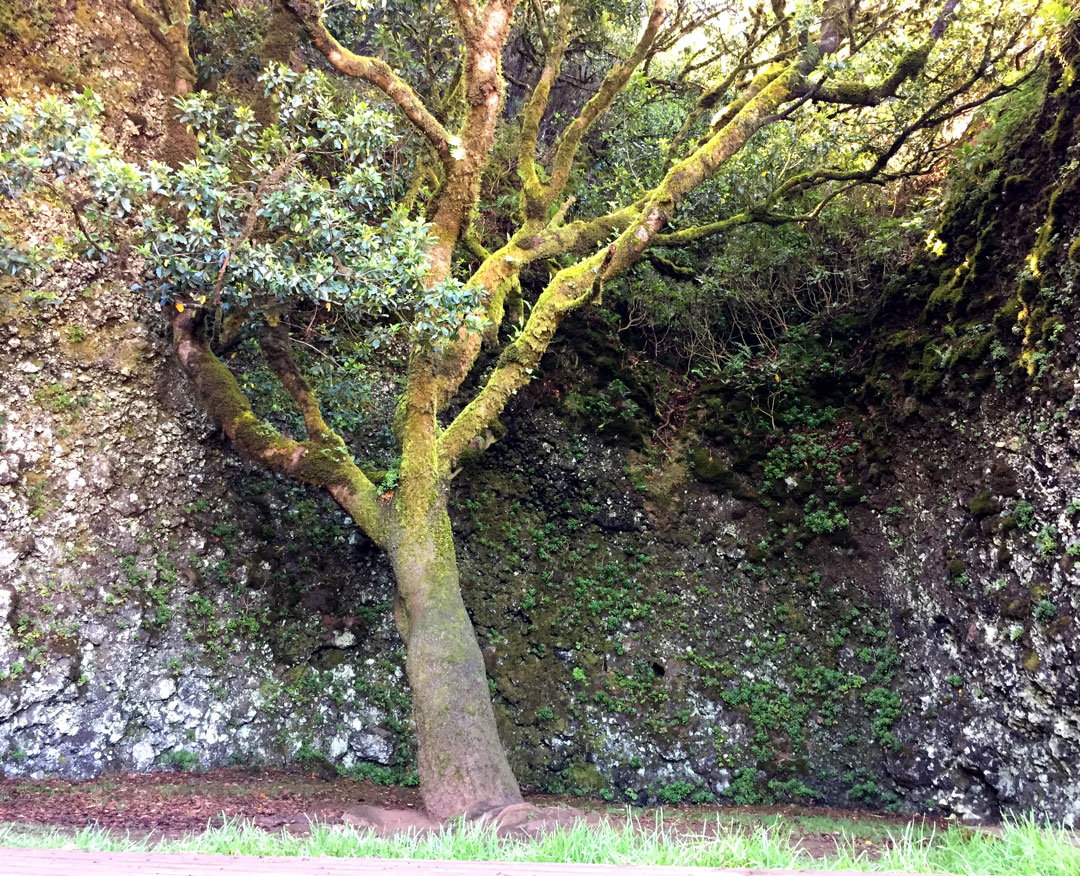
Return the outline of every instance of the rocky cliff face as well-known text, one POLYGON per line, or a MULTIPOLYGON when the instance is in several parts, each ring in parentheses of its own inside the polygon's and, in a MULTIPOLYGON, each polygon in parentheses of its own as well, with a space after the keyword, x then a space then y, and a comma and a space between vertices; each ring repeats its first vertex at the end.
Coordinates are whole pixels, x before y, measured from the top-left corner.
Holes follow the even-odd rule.
MULTIPOLYGON (((807 800, 989 818, 1026 809, 1071 823, 1080 809, 1080 639, 1077 628, 1080 534, 1080 382, 1074 314, 1076 88, 1057 69, 1033 136, 1010 147, 943 219, 944 256, 919 259, 857 327, 873 344, 845 348, 829 372, 763 426, 724 385, 699 386, 681 430, 649 448, 648 384, 587 318, 569 329, 578 355, 546 360, 544 374, 506 418, 508 434, 458 476, 452 502, 466 596, 486 658, 501 729, 520 780, 537 788, 639 802, 807 800)), ((132 285, 136 264, 122 261, 47 278, 40 286, 5 280, 0 288, 0 761, 4 774, 86 776, 106 771, 294 761, 329 764, 383 781, 414 780, 403 654, 391 620, 392 582, 387 564, 324 497, 245 467, 201 414, 170 354, 163 321, 132 285)), ((162 107, 151 67, 134 92, 114 72, 141 51, 106 3, 95 32, 113 40, 102 62, 78 73, 120 95, 110 121, 132 149, 154 149, 162 107)), ((52 31, 81 58, 93 57, 74 16, 52 31)), ((3 68, 7 89, 25 56, 3 68)))

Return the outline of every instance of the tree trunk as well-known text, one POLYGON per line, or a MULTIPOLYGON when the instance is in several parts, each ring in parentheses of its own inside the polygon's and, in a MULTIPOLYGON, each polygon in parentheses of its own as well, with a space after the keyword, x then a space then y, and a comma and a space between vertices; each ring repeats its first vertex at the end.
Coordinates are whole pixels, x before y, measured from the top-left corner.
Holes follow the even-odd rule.
POLYGON ((422 795, 429 815, 440 820, 457 815, 474 816, 522 801, 519 786, 511 770, 497 732, 483 658, 461 596, 453 538, 444 499, 431 510, 431 523, 418 532, 400 532, 390 550, 398 586, 397 623, 407 649, 406 671, 412 691, 422 795))

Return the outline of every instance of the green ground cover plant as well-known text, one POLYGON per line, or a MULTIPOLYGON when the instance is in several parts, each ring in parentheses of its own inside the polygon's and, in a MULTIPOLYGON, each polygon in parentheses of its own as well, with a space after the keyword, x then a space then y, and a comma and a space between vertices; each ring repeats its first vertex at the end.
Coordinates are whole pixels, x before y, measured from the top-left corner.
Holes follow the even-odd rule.
POLYGON ((771 815, 748 823, 740 817, 718 816, 710 835, 679 832, 660 811, 654 821, 631 819, 629 824, 580 825, 549 833, 535 842, 500 838, 485 823, 453 823, 433 833, 380 836, 370 831, 313 823, 309 834, 270 833, 238 820, 195 834, 158 842, 127 837, 93 826, 72 833, 17 825, 0 825, 0 846, 124 852, 177 852, 240 855, 363 857, 433 860, 463 860, 542 863, 552 862, 666 866, 796 868, 826 872, 840 870, 995 876, 1072 876, 1080 871, 1080 843, 1073 832, 1040 824, 1031 818, 1007 822, 998 833, 957 826, 944 830, 912 824, 892 831, 875 826, 872 831, 877 841, 867 840, 852 822, 819 818, 801 828, 823 829, 836 838, 836 853, 816 858, 801 846, 795 827, 799 821, 771 815))

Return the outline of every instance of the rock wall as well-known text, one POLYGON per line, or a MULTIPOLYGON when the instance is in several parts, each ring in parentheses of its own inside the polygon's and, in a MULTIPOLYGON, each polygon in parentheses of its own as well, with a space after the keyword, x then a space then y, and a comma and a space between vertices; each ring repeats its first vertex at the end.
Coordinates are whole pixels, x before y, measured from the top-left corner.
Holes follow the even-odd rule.
MULTIPOLYGON (((1059 173, 1076 138, 1070 129, 1062 151, 1026 155, 1025 166, 1044 165, 1041 177, 1007 190, 1008 167, 981 190, 974 208, 946 217, 947 256, 914 264, 859 326, 880 353, 870 363, 853 352, 780 414, 779 429, 763 429, 724 385, 699 386, 681 431, 649 446, 649 383, 586 316, 567 328, 574 356, 549 356, 542 375, 506 416, 507 435, 457 477, 452 502, 466 597, 486 658, 500 728, 519 778, 533 788, 636 802, 794 800, 948 813, 979 819, 1028 810, 1073 824, 1080 809, 1080 641, 1077 634, 1080 503, 1077 340, 1070 308, 1077 273, 1065 254, 1075 227, 1059 227, 1043 266, 1059 306, 1044 303, 1038 338, 1024 326, 1049 292, 1027 289, 1017 255, 1036 245, 1043 219, 1073 196, 1059 173), (968 308, 941 300, 993 210, 1001 261, 970 281, 984 293, 968 308)), ((0 296, 0 766, 6 775, 90 776, 105 771, 291 762, 391 781, 416 781, 401 644, 392 627, 390 568, 326 498, 242 465, 200 411, 171 357, 161 316, 131 286, 138 265, 122 261, 50 277, 36 287, 5 279, 0 296)), ((112 114, 117 135, 135 148, 152 148, 160 107, 143 87, 151 115, 112 114)), ((1045 133, 1075 97, 1052 97, 1036 127, 1045 133)), ((137 50, 118 17, 112 64, 137 50)), ((59 21, 78 45, 79 23, 59 21)), ((108 79, 109 65, 80 74, 108 79)))
MULTIPOLYGON (((889 462, 890 480, 845 509, 847 535, 808 535, 759 503, 661 467, 652 473, 627 460, 627 450, 589 438, 546 411, 516 412, 509 437, 460 478, 453 502, 467 598, 487 657, 500 726, 521 779, 537 788, 634 801, 792 799, 962 813, 982 817, 1031 808, 1056 818, 1072 818, 1080 792, 1075 767, 1080 736, 1075 621, 1077 576, 1066 548, 1080 539, 1075 427, 1040 432, 1038 406, 1018 412, 976 410, 962 421, 923 425, 920 439, 889 462)), ((3 364, 19 376, 5 402, 0 570, 0 734, 4 774, 86 776, 113 770, 326 760, 381 780, 410 781, 413 765, 400 642, 392 629, 390 570, 326 500, 241 467, 192 405, 160 339, 134 321, 122 330, 141 358, 130 375, 110 356, 89 366, 70 356, 54 327, 25 342, 3 364)))
MULTIPOLYGON (((386 562, 370 553, 331 501, 244 469, 200 411, 172 358, 160 313, 137 291, 138 263, 124 251, 109 263, 60 269, 31 284, 12 278, 0 279, 0 618, 0 747, 4 773, 88 776, 107 770, 279 761, 324 751, 343 767, 363 762, 363 770, 382 779, 408 779, 409 748, 398 738, 409 706, 387 604, 392 596, 386 562)), ((27 97, 90 88, 105 99, 107 133, 128 155, 164 155, 169 65, 118 1, 92 4, 57 4, 37 29, 1 35, 0 84, 5 96, 27 97)), ((68 215, 46 204, 31 217, 5 212, 2 218, 46 238, 64 230, 68 215)))

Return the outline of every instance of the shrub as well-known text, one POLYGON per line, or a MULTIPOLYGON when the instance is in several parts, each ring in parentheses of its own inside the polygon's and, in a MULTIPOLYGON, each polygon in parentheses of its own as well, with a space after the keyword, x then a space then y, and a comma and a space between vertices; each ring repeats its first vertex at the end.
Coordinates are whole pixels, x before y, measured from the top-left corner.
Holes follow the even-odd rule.
POLYGON ((1054 619, 1057 615, 1058 610, 1055 604, 1047 599, 1043 599, 1038 602, 1033 611, 1033 616, 1037 622, 1044 623, 1048 623, 1054 619))

